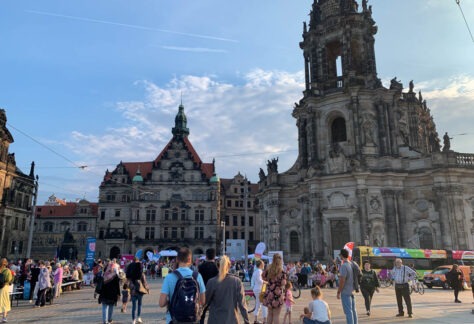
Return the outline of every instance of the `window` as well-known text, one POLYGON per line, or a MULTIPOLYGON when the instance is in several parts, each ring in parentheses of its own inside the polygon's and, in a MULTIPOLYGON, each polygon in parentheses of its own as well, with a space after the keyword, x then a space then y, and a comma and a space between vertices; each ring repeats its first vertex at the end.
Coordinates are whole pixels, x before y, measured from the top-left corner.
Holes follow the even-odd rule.
POLYGON ((156 218, 156 210, 155 210, 150 209, 146 210, 146 222, 155 222, 156 218))
POLYGON ((241 232, 241 239, 244 239, 245 241, 245 231, 241 232))
POLYGON ((331 133, 332 143, 336 143, 345 141, 347 140, 346 129, 345 119, 341 117, 337 117, 332 123, 331 128, 331 133))
POLYGON ((163 234, 163 238, 167 239, 168 237, 168 227, 164 227, 163 234))
POLYGON ((14 224, 13 228, 14 230, 18 230, 19 225, 19 221, 18 217, 15 217, 14 220, 14 224))
POLYGON ((69 222, 62 222, 60 225, 60 231, 63 232, 64 232, 71 228, 71 226, 69 222))
POLYGON ((232 207, 232 201, 231 200, 227 200, 227 207, 232 207))
POLYGON ((46 232, 53 232, 53 223, 51 222, 45 222, 43 225, 43 231, 46 232))
POLYGON ((107 193, 106 200, 110 202, 115 201, 115 194, 111 193, 109 193, 108 195, 107 193))
POLYGON ((254 239, 254 232, 250 231, 249 234, 249 241, 253 241, 254 239))
POLYGON ((18 252, 14 250, 18 249, 17 248, 16 244, 18 243, 16 241, 12 241, 11 243, 11 247, 10 254, 15 254, 18 252))
POLYGON ((239 207, 239 202, 240 201, 236 200, 234 202, 234 207, 239 207))
POLYGON ((104 230, 100 230, 99 233, 99 239, 104 239, 104 230))
POLYGON ((169 210, 165 210, 164 216, 165 220, 169 220, 169 210))
POLYGON ((153 227, 146 227, 145 230, 145 239, 152 240, 155 238, 155 228, 153 227))
POLYGON ((202 209, 199 209, 195 210, 195 221, 198 222, 203 222, 204 220, 204 210, 202 209))
POLYGON ((226 231, 225 234, 225 238, 228 239, 231 237, 228 235, 230 235, 229 231, 226 231))
POLYGON ((171 230, 171 238, 173 239, 177 239, 178 237, 178 228, 174 227, 172 227, 171 230))
POLYGON ((26 219, 22 219, 22 221, 21 230, 24 231, 26 227, 26 219))
POLYGON ((181 211, 181 220, 184 221, 186 220, 186 211, 187 210, 183 209, 181 211))
POLYGON ((20 255, 23 251, 23 241, 19 241, 18 244, 18 252, 20 255))
POLYGON ((105 219, 105 213, 106 215, 105 210, 101 210, 100 215, 100 219, 103 220, 105 219))
POLYGON ((121 213, 121 210, 120 209, 116 209, 115 212, 115 217, 120 217, 121 213))
POLYGON ((127 195, 122 195, 122 202, 128 202, 129 200, 129 199, 127 195))
POLYGON ((249 216, 249 224, 247 225, 252 226, 254 226, 253 220, 254 220, 253 216, 249 216))
POLYGON ((299 239, 298 234, 296 231, 292 231, 291 233, 290 231, 290 253, 299 253, 299 239))
POLYGON ((195 227, 195 231, 194 236, 195 239, 203 239, 204 235, 204 227, 195 227))
POLYGON ((80 214, 87 214, 87 208, 83 207, 81 207, 79 211, 80 214))
POLYGON ((140 211, 138 210, 136 210, 135 216, 135 220, 138 221, 139 221, 140 211))
POLYGON ((185 229, 186 228, 182 227, 180 229, 180 233, 181 235, 180 234, 181 239, 184 239, 185 229))
POLYGON ((251 208, 251 201, 247 201, 247 207, 250 208, 251 208))
POLYGON ((245 226, 245 216, 241 216, 241 226, 245 226))
POLYGON ((238 235, 237 231, 234 230, 233 233, 233 239, 238 239, 238 235))
POLYGON ((173 209, 172 212, 172 219, 173 221, 177 221, 178 219, 178 211, 177 209, 173 209))
POLYGON ((236 215, 233 215, 233 226, 237 226, 238 224, 238 220, 236 215))
POLYGON ((85 222, 79 222, 77 225, 77 231, 80 232, 86 232, 87 230, 87 223, 85 222))

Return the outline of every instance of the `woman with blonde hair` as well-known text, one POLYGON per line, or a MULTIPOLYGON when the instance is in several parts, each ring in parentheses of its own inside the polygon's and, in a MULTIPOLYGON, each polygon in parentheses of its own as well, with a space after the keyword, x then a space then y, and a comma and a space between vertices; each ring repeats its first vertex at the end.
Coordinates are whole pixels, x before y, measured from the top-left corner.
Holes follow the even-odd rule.
POLYGON ((287 282, 287 274, 283 270, 283 262, 281 254, 275 254, 272 261, 267 270, 263 272, 262 277, 263 280, 268 282, 266 292, 265 292, 263 304, 268 308, 268 313, 267 324, 280 324, 279 319, 282 306, 284 303, 284 288, 287 282))
POLYGON ((209 323, 216 323, 237 324, 242 322, 238 313, 240 313, 243 319, 243 323, 249 323, 248 315, 244 299, 245 297, 244 288, 240 279, 235 276, 228 273, 231 265, 229 258, 227 256, 223 256, 220 260, 219 272, 218 276, 210 279, 206 286, 206 300, 209 307, 209 323))
POLYGON ((3 274, 4 280, 4 286, 0 290, 0 310, 2 314, 2 323, 7 323, 7 317, 8 313, 11 309, 10 298, 10 286, 13 281, 13 277, 11 272, 8 266, 8 261, 5 257, 0 260, 0 273, 3 274))

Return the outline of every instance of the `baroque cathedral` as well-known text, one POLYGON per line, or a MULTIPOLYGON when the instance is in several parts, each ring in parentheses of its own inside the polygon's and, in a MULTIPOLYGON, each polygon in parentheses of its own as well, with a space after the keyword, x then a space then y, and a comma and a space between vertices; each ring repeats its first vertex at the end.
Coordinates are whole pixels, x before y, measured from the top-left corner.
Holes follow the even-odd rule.
POLYGON ((372 17, 372 8, 363 0, 360 7, 355 0, 315 0, 312 6, 309 24, 304 23, 300 47, 303 51, 305 78, 305 86, 302 99, 295 105, 292 113, 298 129, 298 158, 289 170, 279 173, 277 159, 268 162, 266 174, 261 168, 258 195, 262 240, 268 243, 270 250, 280 250, 290 259, 325 259, 351 241, 359 245, 386 246, 414 248, 474 250, 474 155, 451 151, 448 134, 444 135, 442 148, 433 118, 421 92, 415 93, 412 80, 407 90, 397 78, 392 79, 388 88, 382 85, 377 73, 374 45, 377 27, 372 17))

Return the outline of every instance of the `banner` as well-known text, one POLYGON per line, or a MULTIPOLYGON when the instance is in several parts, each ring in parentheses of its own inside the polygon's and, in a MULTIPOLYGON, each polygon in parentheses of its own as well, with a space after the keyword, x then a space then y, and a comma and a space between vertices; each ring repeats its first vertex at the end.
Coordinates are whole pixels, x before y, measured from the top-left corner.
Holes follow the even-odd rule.
POLYGON ((88 237, 87 239, 86 248, 86 262, 89 266, 90 269, 92 269, 94 264, 95 255, 96 247, 96 238, 92 237, 88 237))

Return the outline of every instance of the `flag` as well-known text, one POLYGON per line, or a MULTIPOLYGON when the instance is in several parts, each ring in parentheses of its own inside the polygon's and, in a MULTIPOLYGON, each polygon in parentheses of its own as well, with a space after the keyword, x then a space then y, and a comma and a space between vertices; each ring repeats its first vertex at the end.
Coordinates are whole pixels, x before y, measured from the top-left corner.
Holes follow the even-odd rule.
POLYGON ((352 258, 352 253, 354 246, 354 242, 348 242, 344 245, 343 249, 347 250, 349 253, 348 261, 349 259, 349 262, 352 258))

